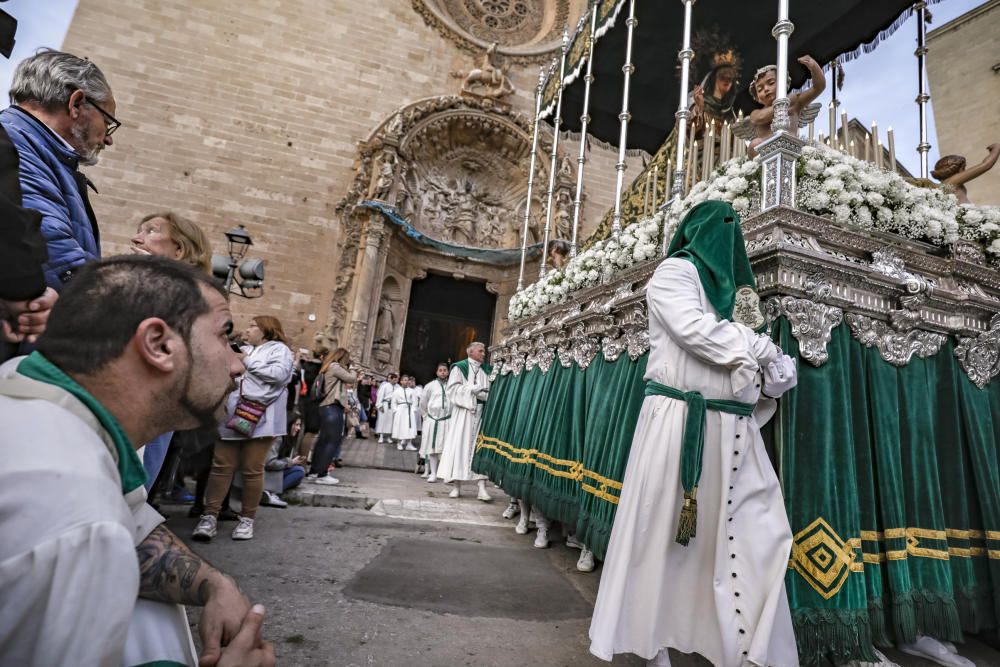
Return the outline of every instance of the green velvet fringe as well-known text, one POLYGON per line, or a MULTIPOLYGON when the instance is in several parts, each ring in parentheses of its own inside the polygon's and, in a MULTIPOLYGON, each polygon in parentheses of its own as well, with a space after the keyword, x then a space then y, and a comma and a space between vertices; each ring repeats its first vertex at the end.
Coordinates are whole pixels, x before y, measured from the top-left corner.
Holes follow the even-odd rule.
POLYGON ((876 657, 870 649, 874 644, 869 610, 837 609, 800 609, 792 611, 793 621, 801 665, 828 665, 828 659, 840 664, 851 660, 876 661, 876 657))

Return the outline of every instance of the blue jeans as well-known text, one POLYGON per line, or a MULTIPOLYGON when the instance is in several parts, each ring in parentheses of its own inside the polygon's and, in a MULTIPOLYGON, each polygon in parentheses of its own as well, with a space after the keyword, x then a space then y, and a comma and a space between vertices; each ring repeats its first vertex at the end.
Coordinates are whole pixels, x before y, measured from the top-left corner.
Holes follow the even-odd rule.
POLYGON ((322 477, 326 475, 331 462, 340 457, 344 426, 344 408, 338 403, 319 407, 320 419, 320 431, 313 450, 313 458, 310 473, 322 477))
POLYGON ((143 452, 143 465, 145 469, 147 477, 145 487, 148 493, 159 473, 167 454, 168 448, 174 432, 167 432, 167 433, 157 436, 147 443, 143 452))
POLYGON ((305 469, 301 466, 296 465, 283 470, 283 492, 287 491, 299 485, 305 476, 305 469))

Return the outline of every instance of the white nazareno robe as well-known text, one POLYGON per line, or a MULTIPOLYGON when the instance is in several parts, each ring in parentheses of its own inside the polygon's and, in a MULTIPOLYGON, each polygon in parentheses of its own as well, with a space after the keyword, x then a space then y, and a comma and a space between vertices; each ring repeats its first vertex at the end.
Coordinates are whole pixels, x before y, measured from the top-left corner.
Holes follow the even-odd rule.
POLYGON ((480 480, 487 477, 472 472, 472 461, 481 418, 484 405, 482 396, 477 389, 488 391, 490 384, 488 373, 474 360, 468 358, 468 375, 466 376, 459 365, 452 366, 446 389, 447 396, 452 405, 452 413, 444 440, 444 445, 437 475, 446 482, 480 480))
POLYGON ((392 394, 393 412, 392 439, 404 441, 416 439, 417 434, 417 416, 419 409, 416 398, 416 394, 413 388, 396 386, 392 394))
POLYGON ((421 405, 421 412, 425 418, 424 428, 421 438, 420 456, 425 457, 432 454, 442 454, 444 441, 450 421, 451 405, 448 399, 446 389, 446 383, 437 379, 425 385, 421 405))
POLYGON ((760 398, 761 369, 781 354, 777 347, 745 326, 720 319, 705 295, 695 266, 683 259, 667 259, 657 268, 647 288, 650 348, 645 378, 685 391, 699 391, 706 399, 724 399, 759 405, 753 417, 707 411, 703 460, 697 495, 697 532, 686 548, 675 541, 683 495, 680 475, 682 438, 688 403, 663 396, 645 397, 635 431, 590 630, 591 653, 608 661, 617 653, 631 652, 650 660, 664 647, 702 655, 717 667, 799 667, 798 656, 784 584, 792 537, 778 481, 759 434, 759 425, 774 413, 774 401, 760 398))
POLYGON ((393 423, 393 392, 396 386, 384 380, 377 391, 375 407, 377 411, 377 415, 375 433, 382 435, 391 436, 393 423))

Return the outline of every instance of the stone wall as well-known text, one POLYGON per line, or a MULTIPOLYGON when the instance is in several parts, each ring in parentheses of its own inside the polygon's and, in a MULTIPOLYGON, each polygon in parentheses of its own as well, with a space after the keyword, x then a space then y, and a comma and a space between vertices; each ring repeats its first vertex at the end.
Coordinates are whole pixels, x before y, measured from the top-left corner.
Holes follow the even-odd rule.
MULTIPOLYGON (((254 313, 279 316, 296 345, 303 345, 328 322, 343 232, 335 207, 351 185, 358 153, 356 146, 399 107, 428 96, 458 93, 461 82, 453 73, 466 73, 478 60, 431 26, 405 0, 370 0, 366 3, 250 0, 184 1, 134 0, 125 12, 117 0, 80 0, 63 49, 98 62, 114 89, 122 127, 100 165, 87 171, 101 193, 93 197, 106 254, 123 252, 141 216, 167 208, 191 217, 205 228, 219 253, 225 253, 224 230, 244 223, 255 242, 250 255, 266 260, 266 295, 257 301, 233 300, 239 327, 254 313)), ((593 147, 585 210, 585 237, 611 203, 616 155, 610 150, 593 147)), ((506 99, 518 111, 530 114, 538 64, 512 64, 509 75, 518 92, 506 99)), ((564 143, 575 164, 577 145, 564 143)))
MULTIPOLYGON (((1000 63, 1000 0, 990 0, 979 7, 929 33, 927 67, 940 155, 955 154, 965 155, 969 166, 977 164, 986 156, 986 146, 1000 141, 1000 73, 995 69, 1000 63)), ((967 187, 970 200, 978 204, 1000 205, 1000 164, 993 170, 971 182, 967 187)))

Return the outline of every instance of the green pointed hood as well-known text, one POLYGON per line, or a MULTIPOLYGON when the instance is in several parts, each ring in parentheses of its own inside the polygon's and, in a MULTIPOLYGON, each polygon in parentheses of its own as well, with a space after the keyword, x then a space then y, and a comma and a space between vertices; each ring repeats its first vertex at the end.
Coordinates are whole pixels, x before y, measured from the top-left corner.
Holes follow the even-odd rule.
POLYGON ((709 301, 723 319, 732 320, 737 288, 747 286, 756 290, 755 278, 747 256, 738 214, 728 202, 711 200, 701 203, 691 209, 677 228, 666 255, 671 258, 681 258, 691 262, 697 268, 702 285, 709 301))

